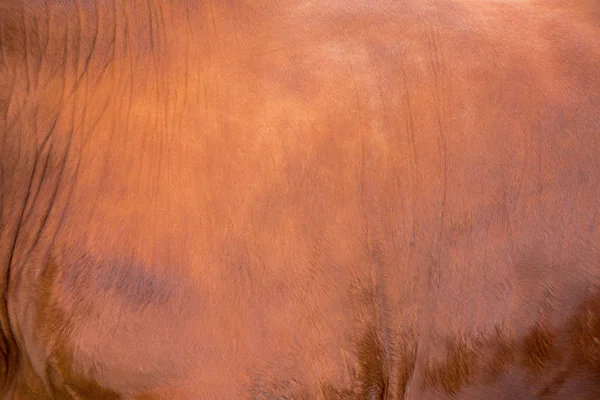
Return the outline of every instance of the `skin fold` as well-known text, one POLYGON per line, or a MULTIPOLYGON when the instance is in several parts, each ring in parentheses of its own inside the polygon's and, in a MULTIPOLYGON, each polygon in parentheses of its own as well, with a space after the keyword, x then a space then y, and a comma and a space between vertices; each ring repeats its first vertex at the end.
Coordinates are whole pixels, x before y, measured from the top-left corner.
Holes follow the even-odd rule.
POLYGON ((0 360, 1 399, 420 399, 600 399, 600 5, 597 1, 433 0, 376 1, 0 0, 0 360))

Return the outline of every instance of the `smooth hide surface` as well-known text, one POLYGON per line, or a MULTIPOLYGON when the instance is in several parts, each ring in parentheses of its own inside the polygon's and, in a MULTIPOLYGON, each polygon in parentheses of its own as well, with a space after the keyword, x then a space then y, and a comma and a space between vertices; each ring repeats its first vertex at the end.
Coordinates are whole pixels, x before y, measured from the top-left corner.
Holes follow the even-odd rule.
POLYGON ((600 399, 600 5, 597 1, 451 1, 382 1, 0 0, 0 328, 0 388, 3 399, 363 399, 375 400, 512 399, 600 399))

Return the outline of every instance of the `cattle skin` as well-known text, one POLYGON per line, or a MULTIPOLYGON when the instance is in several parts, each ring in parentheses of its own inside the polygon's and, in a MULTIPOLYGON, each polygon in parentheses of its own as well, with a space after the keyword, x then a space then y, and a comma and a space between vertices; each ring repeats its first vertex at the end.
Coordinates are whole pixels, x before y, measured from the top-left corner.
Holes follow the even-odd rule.
POLYGON ((600 399, 600 3, 596 0, 326 0, 0 0, 0 399, 368 399, 372 400, 515 399, 600 399))

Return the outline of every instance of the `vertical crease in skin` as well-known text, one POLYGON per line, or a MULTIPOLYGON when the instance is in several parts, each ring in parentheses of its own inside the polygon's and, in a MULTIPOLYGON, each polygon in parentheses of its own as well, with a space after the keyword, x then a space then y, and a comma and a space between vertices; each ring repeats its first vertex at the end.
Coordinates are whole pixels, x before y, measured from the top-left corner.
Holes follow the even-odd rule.
MULTIPOLYGON (((417 150, 411 100, 411 96, 407 76, 406 69, 402 68, 402 80, 404 89, 406 110, 406 126, 409 144, 409 153, 411 169, 412 188, 411 217, 410 232, 411 232, 407 262, 411 262, 416 249, 416 236, 417 222, 415 211, 419 183, 417 150)), ((400 370, 400 375, 398 383, 398 400, 403 400, 408 398, 410 392, 411 382, 414 378, 414 373, 420 348, 421 334, 418 334, 414 346, 414 350, 410 355, 406 361, 408 368, 403 365, 399 366, 400 370)), ((419 268, 416 273, 416 280, 419 285, 424 278, 428 283, 432 280, 428 269, 419 268)), ((420 333, 423 325, 422 319, 418 319, 417 324, 415 329, 420 333)), ((422 305, 419 303, 417 314, 426 311, 421 309, 422 305)))
POLYGON ((152 8, 150 0, 147 0, 146 5, 147 3, 148 15, 148 21, 147 21, 149 29, 150 53, 154 54, 155 52, 154 35, 154 21, 152 8))
POLYGON ((48 50, 50 40, 51 36, 51 17, 47 2, 44 9, 45 19, 45 28, 46 28, 44 44, 43 48, 41 52, 40 59, 39 73, 41 77, 41 75, 44 69, 45 61, 48 50))
POLYGON ((6 63, 6 58, 5 45, 3 41, 1 31, 0 34, 0 67, 2 67, 4 69, 6 66, 5 61, 6 63))
MULTIPOLYGON (((99 69, 98 77, 92 86, 97 87, 107 73, 109 65, 114 62, 115 57, 116 35, 116 8, 114 8, 115 12, 113 20, 114 28, 112 31, 112 36, 109 36, 109 41, 108 45, 109 49, 105 54, 106 60, 102 66, 99 69)), ((97 5, 97 22, 96 35, 99 35, 100 31, 101 13, 100 7, 101 6, 97 5)), ((108 11, 108 8, 106 8, 101 11, 108 11)), ((107 20, 110 17, 106 16, 107 20)), ((96 41, 93 42, 96 44, 96 41)), ((108 29, 105 30, 108 31, 108 29)))
MULTIPOLYGON (((8 330, 4 323, 0 321, 0 355, 1 359, 0 366, 0 387, 5 388, 10 373, 8 365, 9 365, 10 349, 8 334, 8 330)), ((4 178, 4 171, 3 164, 0 160, 0 232, 5 231, 4 198, 4 187, 5 183, 4 178)), ((5 320, 4 316, 7 315, 6 298, 4 290, 0 298, 2 302, 0 308, 1 321, 5 320)), ((2 278, 6 279, 6 275, 2 278)))
POLYGON ((174 86, 171 83, 171 76, 174 72, 178 74, 178 71, 168 71, 168 64, 163 62, 164 58, 168 57, 167 50, 168 44, 167 31, 166 27, 168 26, 165 22, 163 6, 158 5, 157 8, 158 19, 157 28, 162 25, 163 29, 157 29, 157 35, 162 36, 162 46, 160 42, 159 43, 157 54, 157 62, 164 70, 163 76, 165 80, 164 83, 164 105, 165 113, 163 134, 158 136, 158 159, 156 173, 156 188, 158 188, 162 179, 161 172, 166 170, 163 164, 168 144, 172 138, 173 127, 168 125, 174 123, 176 107, 176 98, 173 99, 173 104, 171 104, 171 93, 170 88, 174 86))
MULTIPOLYGON (((128 21, 130 17, 129 13, 126 11, 124 12, 125 26, 124 40, 125 44, 125 53, 123 56, 123 63, 122 70, 123 74, 127 74, 128 84, 128 99, 127 105, 124 111, 124 119, 123 128, 125 137, 129 136, 131 112, 132 112, 132 104, 134 100, 134 89, 136 73, 135 68, 136 62, 133 51, 128 50, 130 47, 129 42, 136 39, 129 36, 128 31, 128 21), (129 71, 126 71, 128 67, 129 71)), ((135 28, 131 31, 135 32, 135 28)))
POLYGON ((121 6, 123 7, 121 11, 123 23, 123 45, 122 43, 123 50, 123 54, 124 58, 131 53, 129 43, 131 38, 130 33, 130 26, 129 28, 130 20, 129 9, 127 6, 127 1, 124 2, 126 3, 121 6))
POLYGON ((79 67, 79 62, 82 58, 80 54, 82 50, 83 44, 81 21, 79 14, 79 11, 76 7, 77 13, 77 18, 72 19, 72 24, 73 28, 71 34, 71 48, 70 52, 73 58, 72 61, 72 71, 69 71, 69 75, 73 75, 74 77, 72 85, 72 92, 76 92, 75 91, 78 85, 79 67))
MULTIPOLYGON (((52 147, 51 143, 45 158, 42 168, 38 182, 37 188, 30 204, 26 204, 25 207, 28 211, 24 217, 23 222, 25 225, 30 219, 34 213, 35 209, 36 201, 41 191, 41 189, 45 182, 46 174, 48 171, 48 165, 51 157, 52 147)), ((32 174, 32 178, 36 175, 37 169, 37 156, 34 165, 34 173, 32 174)), ((38 153, 40 153, 44 150, 42 150, 38 153)), ((33 185, 33 179, 32 182, 33 185)))
MULTIPOLYGON (((81 71, 77 71, 78 75, 75 81, 76 86, 80 82, 84 74, 87 72, 90 61, 95 49, 97 36, 98 36, 98 25, 96 24, 94 31, 92 35, 92 42, 89 51, 87 55, 82 54, 78 55, 83 58, 83 65, 81 71)), ((84 35, 82 11, 78 4, 76 2, 76 7, 77 11, 79 24, 80 28, 79 33, 79 39, 83 44, 84 40, 84 35)), ((79 67, 79 59, 77 64, 79 67)), ((97 10, 95 14, 98 14, 97 10)))
POLYGON ((214 9, 213 0, 209 0, 210 9, 210 13, 213 27, 213 32, 215 36, 215 39, 217 36, 217 32, 214 14, 214 9))
MULTIPOLYGON (((16 225, 16 229, 12 243, 11 242, 5 274, 3 278, 5 282, 2 295, 3 303, 2 302, 3 312, 6 316, 6 322, 8 326, 3 327, 3 334, 9 341, 13 341, 11 332, 14 332, 15 322, 12 320, 11 315, 8 310, 8 295, 11 289, 14 261, 18 241, 21 235, 21 231, 23 227, 23 219, 26 207, 29 201, 32 189, 33 179, 36 169, 38 157, 36 152, 34 155, 34 160, 31 173, 29 177, 29 182, 25 196, 16 225)), ((15 342, 12 350, 13 358, 16 359, 20 350, 18 345, 15 342)), ((20 276, 20 272, 15 272, 15 274, 20 276)), ((5 362, 9 362, 8 358, 5 362)), ((8 367, 6 373, 8 374, 8 367)), ((8 375, 5 378, 7 380, 8 375)))
MULTIPOLYGON (((41 69, 41 60, 42 56, 36 54, 40 52, 38 48, 40 40, 40 29, 39 24, 32 24, 36 28, 33 28, 33 32, 32 36, 34 36, 32 48, 32 52, 31 57, 32 61, 30 66, 28 66, 28 72, 30 68, 31 70, 32 94, 38 88, 39 84, 40 75, 41 69)), ((27 28, 24 29, 27 30, 27 28)))
MULTIPOLYGON (((67 88, 68 76, 68 72, 67 62, 69 58, 69 36, 70 32, 69 28, 69 24, 67 21, 65 24, 65 29, 64 50, 62 57, 62 84, 63 88, 62 92, 61 101, 67 98, 74 88, 67 88)), ((60 102, 61 108, 66 103, 60 102)))
MULTIPOLYGON (((41 237, 44 232, 50 214, 54 208, 54 204, 58 196, 58 192, 61 186, 67 165, 68 156, 71 143, 72 137, 69 137, 67 147, 64 154, 63 158, 58 171, 58 177, 51 195, 49 204, 46 207, 44 214, 41 219, 39 226, 36 230, 33 242, 30 249, 34 249, 37 245, 41 237)), ((31 251, 25 261, 27 262, 32 253, 31 251)), ((72 136, 72 131, 70 135, 72 136)))
POLYGON ((21 18, 22 28, 24 32, 23 39, 23 47, 25 66, 25 84, 26 90, 25 88, 26 93, 30 93, 29 67, 30 69, 29 54, 28 56, 29 51, 28 44, 28 33, 29 29, 27 29, 27 24, 25 16, 25 11, 21 9, 21 18))
MULTIPOLYGON (((89 86, 89 80, 86 76, 84 89, 75 93, 82 93, 83 98, 82 103, 82 109, 80 118, 78 122, 77 129, 81 134, 82 146, 82 152, 86 143, 86 139, 91 136, 86 128, 87 115, 88 111, 89 86)), ((77 81, 81 84, 81 80, 77 81)))
POLYGON ((412 191, 413 199, 411 205, 411 217, 412 217, 410 229, 411 234, 410 243, 410 249, 409 260, 415 243, 415 209, 415 196, 417 192, 417 159, 413 120, 410 96, 405 69, 402 69, 403 75, 402 74, 405 95, 406 99, 406 116, 405 118, 409 144, 410 148, 409 154, 411 167, 412 187, 412 191))
POLYGON ((80 168, 81 162, 81 153, 80 151, 73 173, 73 179, 69 188, 69 192, 66 198, 66 202, 63 208, 56 227, 53 232, 49 244, 48 249, 52 249, 59 234, 66 220, 66 214, 70 207, 71 201, 76 184, 76 178, 80 168))
POLYGON ((434 92, 435 100, 434 105, 438 130, 438 138, 440 149, 442 181, 442 194, 440 214, 440 239, 443 239, 445 227, 445 213, 447 189, 447 158, 444 128, 442 122, 442 112, 440 109, 445 96, 442 90, 444 83, 440 81, 440 62, 439 57, 440 57, 434 30, 430 21, 429 35, 428 44, 429 42, 430 62, 434 78, 434 92))

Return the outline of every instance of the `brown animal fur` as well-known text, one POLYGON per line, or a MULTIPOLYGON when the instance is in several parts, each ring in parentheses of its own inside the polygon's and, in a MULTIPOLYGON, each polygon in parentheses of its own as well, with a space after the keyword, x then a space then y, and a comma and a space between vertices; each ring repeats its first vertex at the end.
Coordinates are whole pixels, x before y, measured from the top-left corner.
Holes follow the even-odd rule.
POLYGON ((598 1, 510 0, 301 1, 117 0, 0 0, 0 288, 0 392, 5 399, 420 399, 600 399, 600 228, 600 7, 598 1))

